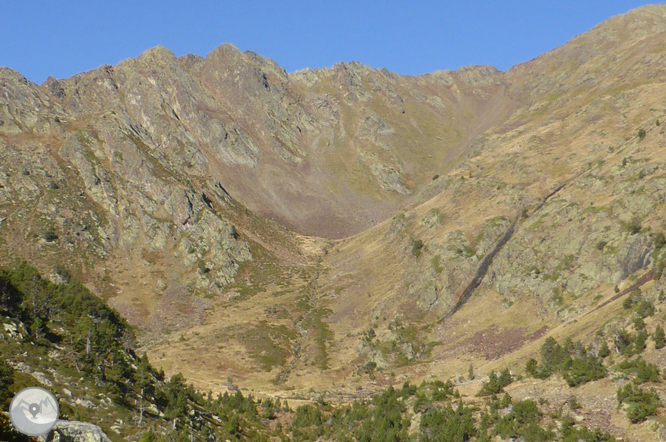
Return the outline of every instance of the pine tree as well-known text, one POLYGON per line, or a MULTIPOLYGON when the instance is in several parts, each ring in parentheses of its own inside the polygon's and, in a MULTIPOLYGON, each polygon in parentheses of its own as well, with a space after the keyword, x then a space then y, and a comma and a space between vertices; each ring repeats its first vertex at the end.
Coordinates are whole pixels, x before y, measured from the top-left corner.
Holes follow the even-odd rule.
POLYGON ((531 358, 527 361, 526 366, 526 373, 530 376, 535 377, 537 373, 538 363, 536 359, 532 358, 531 358))
POLYGON ((653 339, 655 343, 655 347, 656 349, 660 349, 666 346, 666 337, 664 331, 664 330, 661 325, 657 325, 657 326, 653 335, 653 339))
POLYGON ((636 336, 634 346, 635 350, 634 351, 635 354, 639 354, 643 352, 642 351, 646 349, 646 343, 648 336, 646 331, 640 331, 636 336))
POLYGON ((473 364, 471 363, 470 363, 468 371, 468 380, 472 380, 475 379, 474 370, 473 364))

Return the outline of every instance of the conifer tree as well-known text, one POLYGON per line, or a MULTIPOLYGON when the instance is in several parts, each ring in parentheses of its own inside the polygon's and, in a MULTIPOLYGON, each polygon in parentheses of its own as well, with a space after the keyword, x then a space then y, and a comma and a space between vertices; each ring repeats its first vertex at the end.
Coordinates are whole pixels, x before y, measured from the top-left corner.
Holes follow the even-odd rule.
POLYGON ((666 337, 664 331, 664 330, 661 325, 657 325, 657 326, 653 335, 653 339, 655 343, 655 347, 656 349, 660 349, 666 346, 666 337))

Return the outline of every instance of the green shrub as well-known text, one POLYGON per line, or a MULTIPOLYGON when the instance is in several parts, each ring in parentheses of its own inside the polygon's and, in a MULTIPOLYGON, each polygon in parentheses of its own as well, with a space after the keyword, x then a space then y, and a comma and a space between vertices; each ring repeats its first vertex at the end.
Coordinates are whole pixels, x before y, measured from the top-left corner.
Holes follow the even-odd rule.
POLYGON ((607 241, 605 241, 601 240, 596 243, 596 247, 599 251, 603 250, 606 245, 607 245, 607 241))
POLYGON ((209 273, 210 271, 210 269, 206 266, 205 262, 201 259, 200 258, 197 262, 197 265, 199 273, 203 275, 209 273))
POLYGON ((622 304, 623 308, 623 309, 628 310, 632 308, 633 306, 633 302, 630 296, 629 296, 624 299, 622 304))
POLYGON ((644 299, 637 304, 636 311, 638 315, 642 318, 654 316, 655 312, 655 308, 652 302, 644 299))
MULTIPOLYGON (((562 419, 560 430, 560 438, 558 440, 565 442, 617 442, 616 438, 609 434, 601 432, 598 428, 596 430, 592 431, 585 427, 576 427, 576 421, 572 416, 568 415, 562 419)), ((557 439, 553 438, 551 439, 538 439, 539 442, 551 441, 557 439)))
POLYGON ((412 240, 412 251, 411 249, 412 254, 416 257, 420 257, 421 256, 424 245, 423 241, 419 239, 415 240, 412 240))
POLYGON ((541 348, 542 362, 540 367, 535 359, 528 360, 526 366, 526 373, 535 378, 544 379, 549 377, 552 373, 561 372, 568 384, 573 387, 587 382, 597 380, 606 376, 607 372, 601 359, 611 354, 608 345, 604 342, 597 357, 589 353, 587 349, 579 342, 575 343, 568 337, 563 347, 552 337, 548 337, 541 348))
POLYGON ((4 410, 6 405, 8 405, 9 400, 13 395, 10 389, 14 382, 14 371, 12 367, 8 363, 3 360, 0 360, 0 405, 4 410))
POLYGON ((652 382, 654 383, 661 382, 660 377, 660 373, 659 369, 655 364, 646 362, 642 360, 637 369, 636 377, 637 383, 641 383, 652 382))
POLYGON ((503 438, 515 438, 523 436, 525 440, 552 440, 552 438, 544 439, 540 439, 544 430, 537 426, 541 420, 543 415, 539 410, 536 402, 532 400, 522 400, 514 403, 511 411, 497 423, 496 433, 503 438), (532 438, 536 435, 536 439, 532 438))
POLYGON ((433 181, 439 178, 439 174, 434 174, 436 175, 433 175, 432 179, 433 181))
POLYGON ((655 364, 646 362, 644 359, 639 356, 638 358, 624 361, 617 365, 617 368, 625 373, 634 373, 636 376, 633 383, 640 384, 650 382, 660 382, 660 372, 658 368, 655 364))
MULTIPOLYGON (((637 287, 624 299, 623 304, 623 309, 628 310, 635 306, 640 305, 643 301, 640 288, 637 287)), ((645 312, 650 312, 650 303, 646 301, 638 310, 639 316, 643 317, 647 317, 641 314, 645 312)), ((652 306, 652 310, 655 308, 652 306)), ((650 314, 646 315, 650 317, 650 314)))
POLYGON ((72 277, 71 273, 64 267, 60 264, 56 264, 53 268, 53 272, 59 276, 65 283, 69 283, 71 281, 72 277))
POLYGON ((157 434, 151 429, 147 430, 149 431, 144 432, 141 436, 139 440, 139 442, 159 442, 159 438, 157 434))
POLYGON ((368 361, 365 365, 364 368, 367 373, 373 372, 376 368, 377 366, 376 362, 372 361, 368 361))
POLYGON ((50 228, 44 232, 43 237, 45 241, 49 242, 53 242, 57 240, 58 236, 53 228, 50 228))
POLYGON ((642 127, 640 130, 639 128, 638 135, 639 139, 642 140, 646 137, 646 132, 642 127))
POLYGON ((642 228, 641 220, 637 217, 633 217, 627 224, 626 222, 625 228, 631 235, 636 234, 640 232, 642 228))

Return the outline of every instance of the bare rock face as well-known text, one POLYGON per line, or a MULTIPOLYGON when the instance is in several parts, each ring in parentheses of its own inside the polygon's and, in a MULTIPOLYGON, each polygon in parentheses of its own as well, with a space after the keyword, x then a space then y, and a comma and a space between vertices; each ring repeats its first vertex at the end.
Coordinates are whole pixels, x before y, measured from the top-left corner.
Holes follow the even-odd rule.
POLYGON ((243 53, 231 45, 222 45, 205 57, 189 56, 177 58, 166 48, 156 47, 135 58, 64 79, 49 78, 41 87, 9 69, 0 69, 0 211, 8 237, 4 255, 28 257, 37 249, 47 274, 56 262, 70 262, 75 274, 86 275, 96 292, 114 298, 111 302, 135 324, 146 324, 165 301, 147 288, 169 280, 185 289, 179 293, 222 295, 235 281, 240 265, 253 261, 257 242, 276 250, 266 238, 284 236, 278 224, 248 223, 248 216, 269 219, 300 233, 339 239, 354 234, 391 216, 423 187, 434 173, 443 173, 456 165, 475 135, 508 117, 513 106, 499 73, 492 68, 476 67, 440 74, 408 78, 354 63, 338 63, 332 68, 288 74, 273 61, 251 52, 243 53), (502 101, 501 109, 490 116, 483 107, 492 100, 502 101), (142 280, 139 291, 119 288, 142 280))

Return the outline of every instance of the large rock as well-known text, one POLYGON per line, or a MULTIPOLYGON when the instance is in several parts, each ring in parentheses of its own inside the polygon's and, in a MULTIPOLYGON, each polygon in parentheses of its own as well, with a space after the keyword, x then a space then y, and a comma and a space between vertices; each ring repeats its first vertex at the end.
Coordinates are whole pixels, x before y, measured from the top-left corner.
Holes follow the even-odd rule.
POLYGON ((102 430, 99 426, 85 422, 59 420, 46 438, 41 438, 46 442, 112 442, 102 430))

